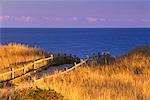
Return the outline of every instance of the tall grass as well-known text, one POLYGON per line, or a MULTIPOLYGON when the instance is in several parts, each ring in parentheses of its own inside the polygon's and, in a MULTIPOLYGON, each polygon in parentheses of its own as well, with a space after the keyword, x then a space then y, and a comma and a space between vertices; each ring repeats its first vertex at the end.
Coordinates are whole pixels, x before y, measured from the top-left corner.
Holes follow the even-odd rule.
POLYGON ((85 68, 80 68, 73 72, 66 75, 61 75, 63 76, 56 77, 49 79, 46 81, 42 81, 36 85, 39 87, 45 89, 49 88, 54 89, 58 92, 62 94, 66 99, 71 100, 112 100, 110 99, 117 100, 140 100, 144 99, 145 100, 149 98, 150 98, 150 75, 148 74, 137 75, 130 72, 120 71, 122 72, 117 72, 110 68, 97 68, 83 67, 85 68))
MULTIPOLYGON (((42 80, 34 84, 32 84, 33 86, 31 87, 36 87, 43 89, 53 89, 62 94, 66 100, 149 100, 150 96, 150 56, 146 56, 140 53, 132 53, 127 55, 116 60, 113 64, 107 65, 98 65, 94 67, 92 65, 90 66, 83 66, 76 69, 76 70, 69 73, 57 76, 57 75, 51 78, 46 78, 46 77, 42 80)), ((14 95, 9 92, 12 96, 14 95)))
POLYGON ((1 70, 5 68, 7 68, 12 64, 14 65, 19 63, 26 62, 33 60, 40 59, 38 58, 43 58, 47 55, 49 54, 44 51, 39 49, 33 48, 28 47, 28 46, 16 44, 9 44, 7 45, 1 45, 0 48, 0 68, 1 70))
POLYGON ((62 94, 66 99, 71 100, 148 100, 150 97, 150 56, 145 56, 137 53, 135 54, 131 54, 122 58, 119 58, 114 64, 102 66, 90 67, 89 66, 81 67, 70 73, 61 76, 57 76, 49 79, 46 79, 36 84, 39 87, 44 89, 48 89, 49 88, 54 89, 58 92, 62 94))

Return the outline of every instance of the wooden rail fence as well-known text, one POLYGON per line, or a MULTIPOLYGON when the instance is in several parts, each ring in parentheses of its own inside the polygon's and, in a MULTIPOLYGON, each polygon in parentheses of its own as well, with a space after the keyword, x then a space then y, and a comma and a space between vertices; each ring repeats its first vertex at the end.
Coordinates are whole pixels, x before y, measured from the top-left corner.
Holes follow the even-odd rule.
MULTIPOLYGON (((86 64, 89 59, 88 55, 85 60, 80 59, 80 61, 77 65, 75 61, 74 66, 68 69, 66 69, 66 71, 61 72, 50 75, 48 75, 39 79, 35 79, 29 82, 28 81, 28 85, 26 85, 26 82, 21 84, 21 86, 24 85, 24 86, 20 88, 28 88, 36 85, 38 88, 42 88, 42 87, 38 85, 42 85, 43 87, 43 84, 37 84, 44 80, 45 82, 45 80, 48 81, 46 80, 55 76, 62 75, 74 70, 78 67, 83 65, 86 64)), ((16 84, 15 82, 15 88, 19 87, 20 84, 16 84)))
POLYGON ((49 64, 52 59, 53 61, 54 57, 52 54, 50 57, 41 59, 28 64, 25 66, 19 66, 21 67, 16 69, 14 68, 10 68, 10 71, 4 73, 0 73, 0 83, 3 82, 11 80, 17 77, 19 77, 31 71, 36 70, 40 68, 49 64))
POLYGON ((56 76, 60 75, 65 74, 77 68, 78 67, 83 65, 87 63, 85 62, 87 62, 89 58, 87 56, 85 60, 80 59, 80 63, 76 64, 76 62, 75 62, 73 67, 70 68, 65 70, 66 71, 58 72, 58 73, 46 76, 39 79, 34 79, 34 84, 38 84, 38 82, 41 82, 43 80, 56 76))

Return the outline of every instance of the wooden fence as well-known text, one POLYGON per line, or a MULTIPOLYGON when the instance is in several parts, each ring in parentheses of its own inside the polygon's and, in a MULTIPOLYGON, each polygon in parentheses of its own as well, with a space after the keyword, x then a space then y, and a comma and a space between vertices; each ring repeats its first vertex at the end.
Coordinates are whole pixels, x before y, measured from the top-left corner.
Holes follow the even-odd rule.
POLYGON ((49 64, 51 61, 52 59, 53 61, 54 57, 52 54, 50 57, 41 59, 30 63, 24 66, 19 66, 21 67, 16 69, 14 68, 10 68, 10 71, 4 73, 0 73, 0 83, 3 82, 14 79, 15 78, 19 77, 31 71, 37 70, 38 69, 49 64))
MULTIPOLYGON (((26 85, 26 82, 24 82, 21 84, 21 88, 27 88, 31 87, 36 85, 37 86, 40 88, 41 88, 38 83, 39 83, 44 80, 44 81, 55 76, 62 75, 67 73, 76 69, 77 67, 82 66, 87 63, 87 62, 89 59, 88 55, 84 61, 81 59, 79 63, 75 64, 77 63, 74 63, 74 66, 68 69, 67 69, 64 71, 50 75, 45 76, 39 79, 35 79, 29 82, 28 80, 28 85, 26 85), (22 86, 23 84, 23 87, 22 86)), ((19 84, 15 83, 15 87, 14 85, 15 88, 19 87, 19 84)), ((41 85, 43 86, 42 83, 41 85)))
POLYGON ((76 62, 75 62, 73 67, 70 68, 65 70, 66 71, 58 72, 58 73, 46 76, 39 79, 34 79, 34 84, 38 84, 38 82, 41 82, 43 80, 56 76, 60 75, 65 74, 77 68, 78 67, 83 65, 87 63, 85 62, 87 62, 89 58, 88 57, 84 60, 80 59, 80 63, 76 64, 76 62))

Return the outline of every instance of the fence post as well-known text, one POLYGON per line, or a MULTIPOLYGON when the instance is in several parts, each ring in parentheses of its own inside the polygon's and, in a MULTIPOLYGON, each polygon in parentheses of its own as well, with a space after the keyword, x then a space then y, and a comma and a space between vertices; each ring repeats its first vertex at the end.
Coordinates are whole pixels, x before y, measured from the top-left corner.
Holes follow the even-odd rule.
MULTIPOLYGON (((15 72, 13 67, 11 66, 10 65, 11 71, 11 79, 14 79, 15 77, 15 72)), ((14 83, 14 80, 12 80, 12 83, 14 83)))
POLYGON ((76 65, 77 65, 75 61, 74 63, 75 68, 76 70, 76 65))
POLYGON ((105 52, 104 55, 104 64, 107 65, 107 57, 105 52))
POLYGON ((74 62, 75 67, 76 66, 76 62, 74 62))
POLYGON ((69 69, 66 67, 64 67, 64 71, 67 71, 69 69))
MULTIPOLYGON (((54 55, 51 54, 52 60, 53 62, 54 58, 54 55)), ((49 61, 50 64, 51 60, 51 58, 49 61)))
POLYGON ((35 64, 33 60, 33 71, 35 68, 35 64))
POLYGON ((83 61, 84 63, 83 59, 80 59, 80 64, 81 62, 80 66, 82 66, 84 64, 83 61))
POLYGON ((51 54, 52 59, 53 57, 53 55, 51 54))
POLYGON ((11 78, 13 79, 15 76, 14 68, 11 66, 11 78))
POLYGON ((23 65, 24 69, 24 75, 26 72, 26 66, 23 65))
POLYGON ((80 63, 83 63, 83 59, 80 59, 80 63))
POLYGON ((36 63, 34 61, 33 63, 33 69, 35 74, 36 72, 36 65, 35 67, 36 63))

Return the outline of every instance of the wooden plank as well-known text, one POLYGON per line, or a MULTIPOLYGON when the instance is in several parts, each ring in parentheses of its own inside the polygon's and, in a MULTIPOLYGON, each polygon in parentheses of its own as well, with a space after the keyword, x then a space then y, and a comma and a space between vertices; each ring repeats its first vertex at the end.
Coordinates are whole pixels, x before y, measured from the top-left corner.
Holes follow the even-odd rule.
POLYGON ((22 68, 14 69, 14 72, 19 71, 24 69, 24 67, 20 67, 22 68))

